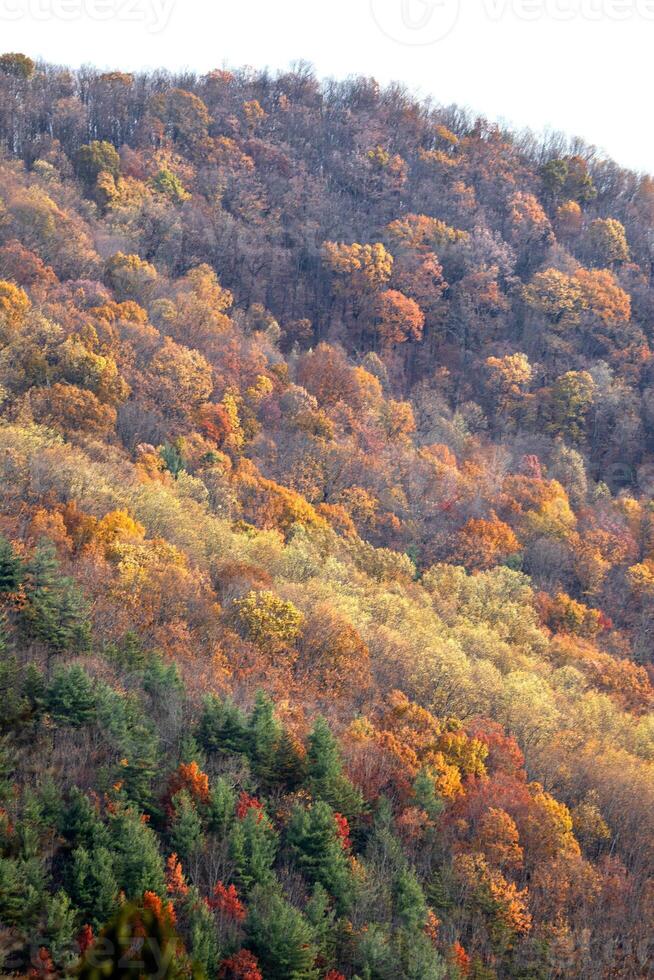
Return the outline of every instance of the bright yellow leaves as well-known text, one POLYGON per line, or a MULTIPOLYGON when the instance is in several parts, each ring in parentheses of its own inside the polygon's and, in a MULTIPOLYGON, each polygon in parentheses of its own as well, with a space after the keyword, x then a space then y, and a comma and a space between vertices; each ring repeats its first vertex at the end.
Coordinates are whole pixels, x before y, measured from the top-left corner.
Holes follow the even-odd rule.
POLYGON ((0 343, 7 343, 20 329, 25 318, 31 307, 29 299, 23 289, 9 282, 0 281, 0 343))
POLYGON ((346 294, 360 290, 367 292, 373 291, 388 282, 393 268, 393 257, 381 243, 363 245, 356 243, 350 245, 328 241, 324 243, 322 253, 324 262, 336 280, 337 289, 346 294))

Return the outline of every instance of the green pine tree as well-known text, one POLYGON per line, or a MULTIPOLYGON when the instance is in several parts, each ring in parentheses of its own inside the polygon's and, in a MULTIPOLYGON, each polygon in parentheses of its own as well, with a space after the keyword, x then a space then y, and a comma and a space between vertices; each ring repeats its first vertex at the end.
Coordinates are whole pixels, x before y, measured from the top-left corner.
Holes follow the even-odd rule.
POLYGON ((226 777, 222 776, 216 779, 210 791, 210 798, 207 810, 207 825, 210 832, 220 837, 226 837, 233 824, 237 797, 233 786, 226 777))
POLYGON ((62 667, 57 669, 46 691, 46 708, 56 722, 78 728, 92 724, 97 719, 95 684, 84 669, 77 664, 66 668, 62 667))
POLYGON ((298 866, 312 882, 320 882, 337 901, 339 912, 344 913, 350 907, 354 898, 354 883, 350 870, 346 854, 341 845, 333 812, 327 803, 320 801, 307 808, 295 807, 288 828, 287 840, 298 866))
POLYGON ((319 974, 314 965, 316 960, 317 950, 310 925, 298 910, 292 906, 274 890, 257 886, 251 895, 247 928, 250 947, 258 959, 265 980, 317 980, 319 974))
POLYGON ((229 840, 231 857, 235 865, 237 880, 246 891, 257 885, 270 885, 274 879, 272 868, 277 853, 278 837, 268 820, 257 809, 250 809, 243 819, 236 820, 231 830, 229 840))
POLYGON ((227 754, 232 753, 246 753, 249 745, 249 736, 247 719, 243 711, 239 708, 228 698, 223 701, 217 697, 212 695, 206 698, 198 728, 197 737, 200 744, 207 752, 227 754))
POLYGON ((165 888, 163 863, 156 836, 152 829, 142 820, 138 812, 132 808, 122 807, 112 817, 110 826, 111 836, 111 851, 114 856, 114 870, 119 888, 124 891, 128 899, 140 898, 145 891, 152 891, 163 896, 165 888))
POLYGON ((254 773, 264 786, 269 787, 273 785, 276 780, 276 766, 278 750, 282 733, 282 726, 275 716, 273 702, 264 692, 258 691, 255 703, 249 722, 248 731, 248 752, 254 773))
POLYGON ((427 905, 423 890, 413 871, 405 867, 395 877, 393 884, 393 905, 394 917, 401 927, 417 933, 423 929, 427 920, 427 905))
POLYGON ((339 747, 336 739, 332 733, 326 720, 319 716, 310 735, 307 756, 308 785, 314 796, 330 804, 333 809, 344 814, 350 820, 359 815, 363 808, 363 799, 360 792, 345 775, 339 747))
POLYGON ((193 961, 203 972, 206 977, 216 977, 220 958, 220 947, 216 927, 215 918, 204 899, 196 888, 192 886, 184 899, 182 907, 182 915, 185 926, 185 932, 189 938, 189 952, 193 961))
POLYGON ((61 824, 61 831, 64 837, 74 848, 82 847, 88 851, 101 847, 108 847, 110 842, 109 830, 102 821, 96 809, 86 794, 77 787, 73 787, 70 793, 68 803, 64 811, 61 824))
POLYGON ((44 945, 47 947, 55 964, 65 966, 70 965, 76 957, 77 950, 74 942, 77 931, 82 924, 79 920, 77 911, 65 891, 59 889, 55 894, 46 896, 45 903, 45 914, 44 945))
POLYGON ((87 604, 81 592, 72 579, 61 574, 55 547, 49 540, 43 539, 37 547, 31 559, 25 567, 25 589, 27 601, 20 615, 20 623, 27 636, 44 644, 49 656, 66 652, 85 652, 90 647, 90 627, 87 604))
POLYGON ((21 585, 23 573, 22 562, 15 553, 11 544, 5 536, 0 534, 0 594, 6 594, 16 592, 21 585))
POLYGON ((73 852, 71 865, 68 877, 68 886, 71 897, 80 910, 84 922, 92 925, 96 931, 108 920, 117 908, 118 885, 114 874, 111 854, 106 847, 99 846, 89 851, 84 847, 79 847, 73 852))
POLYGON ((172 848, 179 856, 183 863, 188 863, 198 856, 202 849, 204 841, 202 822, 194 803, 187 791, 183 790, 174 795, 172 805, 174 813, 170 833, 172 848))

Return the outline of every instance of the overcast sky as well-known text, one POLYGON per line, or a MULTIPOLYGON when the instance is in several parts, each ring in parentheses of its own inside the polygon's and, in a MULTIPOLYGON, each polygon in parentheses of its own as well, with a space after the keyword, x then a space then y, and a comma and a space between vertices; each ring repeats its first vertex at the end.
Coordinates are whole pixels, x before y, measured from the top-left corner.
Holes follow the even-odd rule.
POLYGON ((622 165, 654 173, 654 139, 651 126, 652 54, 654 47, 654 0, 328 0, 101 0, 0 0, 0 43, 3 50, 19 51, 54 62, 74 66, 86 63, 131 70, 147 67, 190 68, 202 72, 225 65, 282 68, 299 59, 312 62, 321 76, 373 75, 381 81, 399 80, 418 93, 445 103, 456 102, 519 127, 562 130, 603 148, 622 165))

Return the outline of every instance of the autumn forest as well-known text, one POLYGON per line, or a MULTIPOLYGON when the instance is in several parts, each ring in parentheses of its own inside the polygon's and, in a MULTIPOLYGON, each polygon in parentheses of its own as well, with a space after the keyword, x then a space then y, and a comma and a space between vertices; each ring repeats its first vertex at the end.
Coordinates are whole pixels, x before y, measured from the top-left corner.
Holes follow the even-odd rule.
POLYGON ((14 53, 0 55, 0 976, 27 978, 167 977, 176 980, 626 980, 654 976, 654 179, 622 169, 583 141, 507 131, 454 106, 442 107, 366 78, 321 82, 305 63, 283 73, 217 70, 206 75, 70 71, 14 53))

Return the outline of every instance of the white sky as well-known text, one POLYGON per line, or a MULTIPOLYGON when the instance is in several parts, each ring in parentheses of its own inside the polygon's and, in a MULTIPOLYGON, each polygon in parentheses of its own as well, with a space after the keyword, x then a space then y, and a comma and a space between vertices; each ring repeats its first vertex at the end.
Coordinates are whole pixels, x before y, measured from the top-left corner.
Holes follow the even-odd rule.
POLYGON ((374 75, 381 81, 399 80, 418 93, 444 103, 456 102, 520 127, 559 129, 602 147, 622 165, 654 173, 654 139, 651 125, 654 37, 654 0, 326 0, 8 0, 0 0, 0 51, 17 51, 73 67, 85 63, 127 70, 149 67, 190 68, 200 72, 225 65, 285 68, 299 58, 313 63, 320 76, 374 75))

